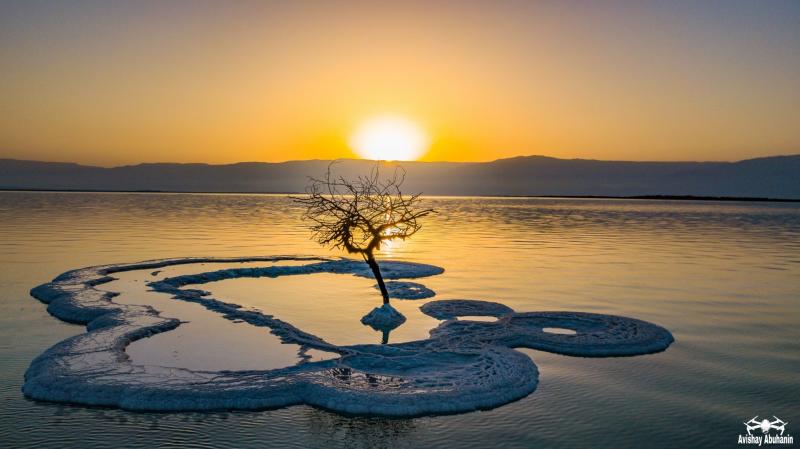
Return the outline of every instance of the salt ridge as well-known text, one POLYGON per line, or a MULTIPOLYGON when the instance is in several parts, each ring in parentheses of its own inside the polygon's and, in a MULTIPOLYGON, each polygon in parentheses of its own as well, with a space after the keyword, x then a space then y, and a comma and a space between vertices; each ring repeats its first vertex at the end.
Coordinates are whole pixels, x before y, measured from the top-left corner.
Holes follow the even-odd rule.
MULTIPOLYGON (((48 304, 48 312, 65 321, 87 324, 87 332, 59 342, 35 359, 26 372, 23 393, 33 399, 91 405, 113 406, 131 410, 176 411, 227 409, 260 409, 306 404, 343 413, 393 416, 456 413, 496 407, 530 394, 538 385, 538 370, 532 359, 512 348, 525 347, 569 355, 590 357, 634 355, 662 351, 674 340, 665 328, 639 320, 617 316, 571 312, 516 312, 502 304, 471 300, 430 301, 421 308, 426 314, 446 321, 431 331, 430 339, 399 344, 336 346, 272 316, 215 299, 203 290, 183 287, 238 277, 272 277, 326 272, 371 277, 370 269, 363 261, 290 256, 267 257, 167 259, 129 264, 106 265, 70 271, 30 291, 33 296, 48 304), (298 266, 275 265, 255 268, 233 268, 169 278, 150 283, 151 288, 180 300, 196 302, 226 318, 268 328, 284 342, 340 354, 338 359, 313 362, 305 361, 282 369, 255 371, 203 371, 132 364, 124 348, 133 341, 176 328, 180 321, 162 317, 151 306, 114 304, 115 293, 98 290, 94 287, 113 280, 112 273, 185 264, 212 262, 277 262, 290 260, 309 263, 298 266), (576 335, 549 334, 540 330, 546 326, 575 329, 576 335), (458 320, 459 316, 498 316, 495 322, 458 320)), ((389 261, 381 263, 386 279, 418 278, 443 273, 443 268, 423 264, 389 261)), ((420 284, 408 283, 416 294, 426 288, 420 284)))

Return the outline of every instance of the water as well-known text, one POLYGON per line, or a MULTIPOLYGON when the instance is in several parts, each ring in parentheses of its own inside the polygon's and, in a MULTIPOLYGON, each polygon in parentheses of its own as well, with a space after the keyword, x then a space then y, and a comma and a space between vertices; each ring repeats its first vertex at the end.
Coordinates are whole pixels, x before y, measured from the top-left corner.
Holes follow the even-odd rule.
MULTIPOLYGON (((0 198, 0 447, 147 447, 162 446, 239 447, 589 447, 733 447, 749 418, 775 415, 789 422, 786 431, 794 435, 800 412, 800 304, 800 206, 792 204, 476 198, 431 198, 429 203, 439 211, 412 240, 396 243, 381 253, 382 258, 429 263, 447 268, 445 274, 421 280, 442 299, 464 298, 499 301, 519 311, 570 310, 619 314, 648 320, 670 329, 677 341, 664 353, 628 358, 582 359, 529 351, 541 371, 538 391, 519 401, 488 411, 450 416, 392 419, 346 417, 304 406, 269 411, 154 414, 33 402, 24 398, 19 391, 29 361, 54 343, 83 331, 83 327, 62 323, 47 314, 44 306, 30 297, 27 290, 71 268, 165 257, 306 254, 325 256, 341 255, 316 246, 298 220, 299 213, 285 197, 259 195, 110 194, 6 192, 0 198)), ((271 307, 346 343, 378 337, 359 324, 331 329, 330 321, 356 319, 378 299, 369 280, 335 275, 316 275, 291 278, 228 280, 209 287, 219 298, 225 295, 271 314, 271 307), (307 318, 302 308, 326 299, 337 313, 307 318), (300 279, 328 290, 303 289, 300 279)), ((183 342, 165 340, 163 344, 129 348, 133 357, 150 363, 216 366, 235 363, 241 366, 291 362, 294 353, 270 344, 267 332, 224 321, 205 311, 181 312, 217 331, 232 325, 220 344, 206 335, 207 352, 197 351, 201 332, 183 342)), ((403 340, 429 325, 423 324, 395 337, 403 340)))
MULTIPOLYGON (((146 304, 152 306, 164 316, 179 319, 183 322, 175 331, 158 334, 152 337, 133 342, 126 351, 134 364, 185 368, 195 370, 264 370, 281 368, 297 364, 301 361, 299 345, 283 344, 279 338, 261 328, 226 319, 220 314, 210 313, 200 304, 173 300, 170 295, 154 292, 147 287, 147 281, 159 280, 168 277, 234 267, 264 266, 264 263, 240 263, 236 264, 204 263, 173 266, 156 270, 136 270, 115 274, 118 280, 100 285, 100 289, 121 293, 113 301, 128 304, 146 304)), ((327 356, 314 357, 313 360, 335 358, 339 355, 315 350, 314 354, 327 356)), ((260 294, 261 290, 253 290, 252 294, 260 294)), ((219 296, 229 301, 234 298, 219 296)))

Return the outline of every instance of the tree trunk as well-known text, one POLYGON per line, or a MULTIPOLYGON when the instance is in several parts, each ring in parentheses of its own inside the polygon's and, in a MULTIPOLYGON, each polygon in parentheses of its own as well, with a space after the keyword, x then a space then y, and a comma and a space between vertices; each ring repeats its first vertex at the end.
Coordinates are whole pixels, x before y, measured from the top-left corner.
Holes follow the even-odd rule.
POLYGON ((383 299, 384 304, 389 304, 389 295, 377 262, 372 254, 366 256, 366 261, 371 269, 378 283, 383 299))

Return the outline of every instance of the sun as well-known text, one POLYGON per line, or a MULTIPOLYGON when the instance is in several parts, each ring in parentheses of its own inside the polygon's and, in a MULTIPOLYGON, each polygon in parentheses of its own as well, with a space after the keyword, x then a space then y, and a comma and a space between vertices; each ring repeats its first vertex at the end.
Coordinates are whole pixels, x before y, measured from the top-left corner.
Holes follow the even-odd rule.
POLYGON ((430 141, 424 130, 412 121, 400 117, 385 116, 372 118, 361 123, 350 138, 350 145, 360 156, 366 159, 390 161, 406 161, 418 159, 427 151, 430 141))

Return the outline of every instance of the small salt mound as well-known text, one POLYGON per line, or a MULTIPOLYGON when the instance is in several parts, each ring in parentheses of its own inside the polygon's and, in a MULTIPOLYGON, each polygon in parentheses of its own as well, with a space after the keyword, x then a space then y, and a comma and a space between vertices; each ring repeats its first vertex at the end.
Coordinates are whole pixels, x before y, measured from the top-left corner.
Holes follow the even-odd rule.
POLYGON ((514 313, 514 310, 507 306, 499 303, 485 301, 460 299, 458 300, 452 300, 432 301, 425 304, 421 307, 422 312, 434 318, 442 320, 448 320, 463 316, 482 316, 499 317, 514 313))
MULTIPOLYGON (((389 294, 390 298, 409 300, 425 299, 435 296, 435 292, 423 285, 418 283, 405 281, 388 281, 385 284, 389 294)), ((374 288, 378 289, 379 287, 376 283, 374 288)))
POLYGON ((406 321, 406 318, 389 304, 384 304, 380 307, 375 308, 361 319, 362 324, 372 327, 373 329, 385 331, 391 330, 399 326, 406 321))

